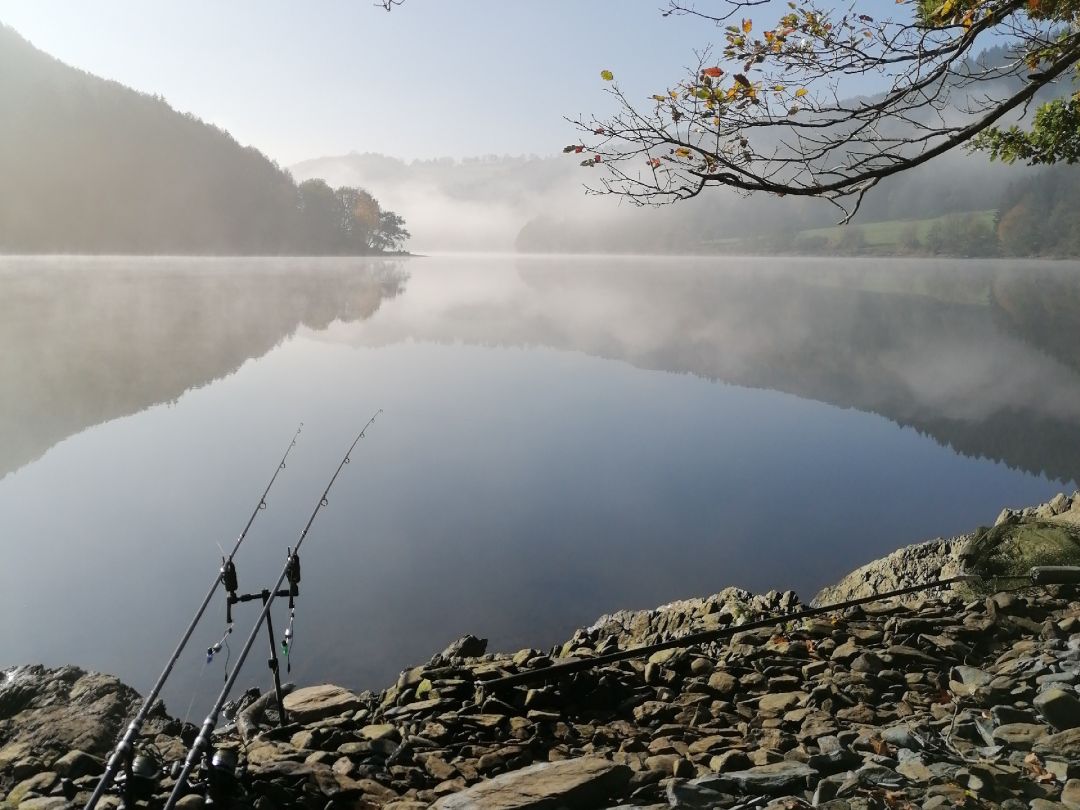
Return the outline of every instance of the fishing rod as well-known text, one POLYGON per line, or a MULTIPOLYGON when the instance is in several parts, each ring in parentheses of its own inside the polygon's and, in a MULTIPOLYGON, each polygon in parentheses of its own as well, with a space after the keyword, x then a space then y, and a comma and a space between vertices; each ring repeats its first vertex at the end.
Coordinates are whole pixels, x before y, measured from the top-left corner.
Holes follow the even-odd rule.
POLYGON ((179 643, 170 657, 164 669, 116 746, 93 793, 85 806, 85 810, 93 810, 102 796, 111 785, 121 764, 130 769, 134 740, 139 733, 154 703, 186 645, 209 605, 219 585, 230 575, 235 578, 233 560, 259 513, 267 507, 266 499, 280 472, 285 469, 287 459, 303 428, 302 422, 294 435, 242 531, 228 556, 223 558, 221 570, 212 582, 207 593, 183 634, 179 643))
MULTIPOLYGON (((533 670, 528 670, 488 681, 481 685, 486 689, 496 690, 555 678, 625 660, 643 657, 662 650, 690 646, 723 639, 745 631, 775 627, 778 622, 788 622, 832 612, 873 602, 964 582, 983 581, 985 577, 968 574, 915 585, 819 607, 812 607, 793 613, 774 616, 740 625, 693 633, 665 641, 597 656, 577 659, 533 670)), ((999 577, 995 579, 1026 580, 1036 586, 1080 583, 1080 567, 1066 566, 1036 566, 1028 574, 1018 577, 999 577)))
POLYGON ((354 439, 336 469, 306 524, 300 534, 295 547, 289 550, 286 563, 280 574, 274 587, 268 590, 263 601, 263 607, 249 635, 225 684, 206 719, 186 758, 175 785, 163 809, 172 810, 187 788, 188 778, 199 759, 208 747, 223 706, 237 679, 248 654, 254 644, 263 624, 268 618, 274 601, 281 591, 282 583, 294 572, 299 573, 299 550, 321 508, 328 505, 328 494, 345 466, 350 463, 352 452, 381 412, 380 408, 368 421, 354 439))

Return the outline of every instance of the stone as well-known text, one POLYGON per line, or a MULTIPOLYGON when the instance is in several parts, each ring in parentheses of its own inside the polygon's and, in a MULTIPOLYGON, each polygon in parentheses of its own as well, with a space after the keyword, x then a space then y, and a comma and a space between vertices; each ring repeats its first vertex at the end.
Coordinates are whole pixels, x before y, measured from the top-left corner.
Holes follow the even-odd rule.
POLYGON ((64 797, 38 797, 31 799, 25 800, 18 804, 19 810, 67 810, 73 806, 64 797))
POLYGON ((0 749, 0 772, 7 770, 14 762, 21 760, 29 756, 32 752, 32 748, 28 742, 20 742, 6 745, 0 749))
POLYGON ((621 795, 630 778, 631 772, 628 767, 597 758, 583 757, 556 762, 542 763, 501 775, 440 799, 433 805, 433 810, 474 810, 481 807, 485 810, 541 810, 548 808, 564 807, 569 809, 602 806, 621 795))
POLYGON ((1058 688, 1051 688, 1043 691, 1037 695, 1033 701, 1034 706, 1045 720, 1057 730, 1062 731, 1080 726, 1080 702, 1075 693, 1058 688))
POLYGON ((770 795, 783 795, 805 789, 808 779, 816 776, 816 772, 806 764, 786 760, 759 766, 747 770, 730 772, 723 775, 724 779, 730 781, 741 790, 752 793, 766 793, 770 795))
POLYGON ((17 805, 29 794, 34 793, 43 794, 49 792, 59 779, 55 772, 47 771, 35 775, 18 783, 8 794, 7 801, 17 805))
POLYGON ((284 697, 284 705, 290 720, 303 724, 311 723, 361 708, 362 704, 358 697, 352 692, 337 685, 325 684, 294 690, 284 697))
POLYGON ((903 776, 913 782, 923 784, 929 783, 933 777, 932 771, 919 759, 912 758, 900 763, 895 770, 903 776))
POLYGON ((87 775, 97 776, 104 772, 105 761, 79 750, 75 749, 62 756, 53 763, 52 769, 61 776, 74 780, 87 775))
MULTIPOLYGON (((52 669, 34 665, 16 667, 0 671, 0 739, 4 745, 4 757, 12 763, 24 757, 12 755, 18 744, 29 744, 37 753, 49 752, 48 760, 54 759, 69 751, 77 749, 99 757, 107 756, 115 741, 142 703, 141 695, 112 676, 89 672, 71 666, 52 669)), ((147 720, 146 731, 158 726, 168 719, 157 708, 147 720)))
POLYGON ((426 757, 423 762, 424 769, 436 779, 443 781, 453 778, 457 773, 457 769, 448 763, 438 755, 433 754, 426 757))
POLYGON ((383 724, 373 724, 362 727, 359 732, 363 738, 370 740, 391 740, 396 741, 401 739, 397 727, 392 724, 385 723, 383 724))
POLYGON ((786 692, 775 694, 768 694, 763 696, 759 701, 758 707, 760 711, 765 712, 776 713, 783 712, 800 705, 803 705, 809 696, 801 691, 799 692, 786 692))
POLYGON ((1046 726, 1037 724, 1013 723, 1000 726, 993 731, 993 737, 994 741, 1008 745, 1019 750, 1029 750, 1035 742, 1047 734, 1046 726))
POLYGON ((714 808, 724 805, 725 795, 702 785, 673 779, 667 785, 665 792, 668 808, 714 808))
POLYGON ((737 750, 730 750, 710 758, 709 765, 709 769, 715 773, 723 773, 748 769, 752 764, 745 752, 737 750))
POLYGON ((1073 778, 1067 781, 1064 785, 1060 799, 1061 803, 1069 810, 1080 810, 1080 779, 1073 778))
POLYGON ((734 692, 737 686, 738 682, 736 678, 730 674, 722 670, 713 672, 708 679, 708 686, 720 695, 728 695, 734 692))
POLYGON ((452 643, 442 651, 441 656, 446 659, 459 658, 477 658, 484 655, 487 648, 488 640, 476 637, 470 634, 462 637, 452 643))
POLYGON ((1080 728, 1075 728, 1042 737, 1033 746, 1033 751, 1038 754, 1052 756, 1065 759, 1080 759, 1080 728))

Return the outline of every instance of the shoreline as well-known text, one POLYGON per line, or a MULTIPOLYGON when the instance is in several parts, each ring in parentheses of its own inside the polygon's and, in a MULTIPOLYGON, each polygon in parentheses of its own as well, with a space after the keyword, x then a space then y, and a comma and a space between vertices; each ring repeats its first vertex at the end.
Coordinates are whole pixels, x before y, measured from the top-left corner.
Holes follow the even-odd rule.
MULTIPOLYGON (((702 807, 827 806, 832 810, 954 806, 973 797, 985 806, 1075 807, 1080 795, 1080 601, 1075 588, 1051 588, 977 598, 954 591, 879 602, 796 623, 782 619, 805 606, 793 591, 757 595, 735 588, 646 610, 609 613, 551 650, 487 654, 485 640, 464 636, 377 694, 326 684, 298 688, 285 699, 290 725, 278 729, 269 700, 239 699, 215 736, 215 745, 234 748, 246 763, 245 791, 265 799, 259 807, 389 807, 398 809, 482 807, 702 807), (489 687, 495 677, 546 668, 560 659, 583 658, 775 615, 776 627, 735 633, 728 642, 680 646, 559 679, 501 691, 489 687)), ((8 669, 0 683, 0 797, 0 810, 61 810, 84 802, 116 737, 141 699, 114 677, 67 667, 52 670, 31 666, 8 669)), ((832 603, 917 579, 943 578, 984 531, 907 546, 857 569, 814 598, 832 603)), ((1003 511, 994 527, 1080 525, 1080 496, 1061 495, 1044 505, 1003 511)), ((141 740, 166 761, 180 759, 194 734, 157 706, 141 740)), ((152 787, 148 807, 159 807, 172 784, 166 775, 152 787)), ((180 807, 202 807, 203 798, 193 792, 180 807)), ((98 807, 116 807, 113 796, 98 807)))

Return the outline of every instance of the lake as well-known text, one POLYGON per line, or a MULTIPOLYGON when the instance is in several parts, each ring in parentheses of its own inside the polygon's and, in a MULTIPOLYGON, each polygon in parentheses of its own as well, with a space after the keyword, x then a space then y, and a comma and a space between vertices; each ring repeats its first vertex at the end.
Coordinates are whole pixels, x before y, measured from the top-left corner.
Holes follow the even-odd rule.
MULTIPOLYGON (((1080 480, 1080 267, 1077 263, 862 259, 482 257, 456 256, 392 260, 0 258, 0 529, 6 558, 0 572, 5 611, 0 663, 71 664, 114 673, 143 692, 149 688, 255 504, 300 421, 304 431, 236 560, 242 592, 270 585, 352 438, 374 411, 385 409, 336 483, 305 542, 291 680, 378 689, 466 632, 489 638, 492 651, 548 647, 607 611, 648 607, 737 585, 757 592, 794 588, 808 601, 819 587, 900 545, 991 523, 1002 506, 1032 505, 1080 480)), ((199 721, 223 679, 224 655, 205 668, 203 650, 223 635, 224 603, 220 594, 164 694, 170 711, 199 721)), ((241 687, 271 683, 260 641, 239 680, 241 687)), ((254 603, 237 606, 232 651, 238 650, 259 610, 254 603)), ((280 603, 274 617, 279 635, 286 619, 280 603)))

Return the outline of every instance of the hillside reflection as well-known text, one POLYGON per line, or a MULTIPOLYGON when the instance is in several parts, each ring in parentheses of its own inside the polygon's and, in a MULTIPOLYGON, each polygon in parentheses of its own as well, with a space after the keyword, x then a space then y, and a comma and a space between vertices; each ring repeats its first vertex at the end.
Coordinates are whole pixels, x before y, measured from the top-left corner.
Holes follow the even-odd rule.
POLYGON ((508 259, 443 258, 414 263, 408 289, 401 262, 332 260, 6 259, 0 266, 0 433, 0 477, 35 459, 55 443, 96 424, 134 413, 230 374, 248 360, 260 357, 303 327, 327 340, 374 347, 409 340, 494 346, 543 346, 749 387, 769 389, 877 414, 918 430, 968 456, 985 457, 1059 480, 1080 480, 1080 364, 1074 345, 1080 330, 1080 273, 1074 265, 834 260, 508 259))
POLYGON ((1074 264, 1040 263, 751 259, 719 263, 715 260, 518 259, 513 274, 496 276, 462 263, 438 276, 418 278, 410 293, 426 302, 422 309, 410 307, 408 295, 368 323, 331 328, 329 338, 364 345, 382 345, 406 339, 499 346, 544 346, 627 362, 642 368, 689 374, 742 386, 769 389, 880 415, 916 429, 964 455, 989 458, 1019 469, 1066 481, 1080 481, 1080 366, 1072 343, 1080 332, 1080 269, 1074 264))
POLYGON ((301 325, 318 331, 336 320, 357 321, 371 317, 385 299, 398 295, 406 282, 400 262, 367 260, 126 259, 9 258, 0 260, 0 432, 0 478, 41 456, 51 446, 92 426, 179 398, 184 392, 229 375, 249 359, 258 358, 293 334, 301 325))

